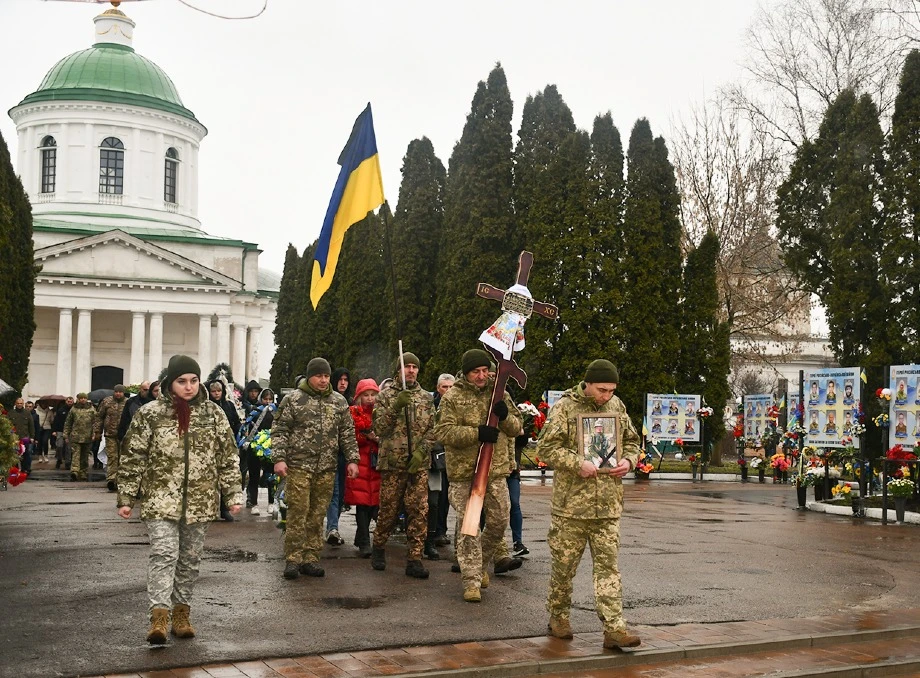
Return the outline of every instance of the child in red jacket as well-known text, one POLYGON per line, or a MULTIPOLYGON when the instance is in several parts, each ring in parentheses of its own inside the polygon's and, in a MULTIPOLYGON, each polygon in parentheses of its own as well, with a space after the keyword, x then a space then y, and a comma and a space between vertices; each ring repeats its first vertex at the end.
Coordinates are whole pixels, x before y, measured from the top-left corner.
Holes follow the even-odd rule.
POLYGON ((358 382, 350 411, 354 421, 360 457, 358 477, 354 478, 346 478, 344 503, 355 506, 357 527, 354 544, 358 549, 361 557, 371 557, 371 546, 369 528, 371 520, 376 518, 379 504, 380 474, 377 470, 378 439, 373 430, 373 411, 379 389, 374 379, 364 379, 358 382))

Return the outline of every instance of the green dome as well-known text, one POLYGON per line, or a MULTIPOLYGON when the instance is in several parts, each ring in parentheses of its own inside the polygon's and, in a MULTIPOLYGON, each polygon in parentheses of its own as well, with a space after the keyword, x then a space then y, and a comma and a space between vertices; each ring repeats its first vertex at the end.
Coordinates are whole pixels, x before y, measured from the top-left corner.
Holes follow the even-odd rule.
POLYGON ((62 59, 47 74, 38 89, 24 98, 20 105, 46 101, 96 101, 116 103, 157 109, 197 121, 193 113, 184 106, 172 81, 160 67, 144 57, 139 55, 130 47, 112 43, 99 43, 88 49, 77 52, 62 59))

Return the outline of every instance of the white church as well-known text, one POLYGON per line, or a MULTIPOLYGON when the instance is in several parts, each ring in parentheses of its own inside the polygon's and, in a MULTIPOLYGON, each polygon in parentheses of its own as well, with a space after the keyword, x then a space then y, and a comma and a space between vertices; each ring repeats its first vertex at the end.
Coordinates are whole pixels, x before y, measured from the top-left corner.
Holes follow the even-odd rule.
POLYGON ((208 130, 184 104, 166 72, 131 48, 135 23, 117 8, 95 17, 95 44, 58 61, 37 88, 9 111, 18 133, 18 151, 13 158, 33 209, 35 266, 40 267, 35 288, 35 331, 25 395, 31 399, 53 393, 63 395, 156 379, 171 355, 182 352, 198 359, 204 375, 220 361, 230 364, 235 381, 267 380, 274 351, 273 339, 280 275, 260 270, 258 245, 205 233, 198 218, 198 149, 208 130))

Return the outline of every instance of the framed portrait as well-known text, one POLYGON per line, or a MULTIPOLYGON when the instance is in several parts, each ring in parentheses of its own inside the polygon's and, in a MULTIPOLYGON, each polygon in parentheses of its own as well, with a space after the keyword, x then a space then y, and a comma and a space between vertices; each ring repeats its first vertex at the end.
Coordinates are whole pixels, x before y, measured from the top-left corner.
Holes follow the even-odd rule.
POLYGON ((620 433, 617 415, 610 413, 582 413, 577 416, 578 440, 579 453, 583 458, 592 463, 599 469, 611 469, 619 464, 619 441, 620 433))

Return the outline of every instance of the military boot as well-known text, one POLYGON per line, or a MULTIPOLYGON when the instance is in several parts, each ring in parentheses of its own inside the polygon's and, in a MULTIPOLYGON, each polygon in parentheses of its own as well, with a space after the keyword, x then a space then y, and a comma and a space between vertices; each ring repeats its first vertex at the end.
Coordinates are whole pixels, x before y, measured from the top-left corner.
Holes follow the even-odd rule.
POLYGON ((435 546, 435 542, 431 539, 425 541, 424 546, 423 552, 425 557, 430 560, 440 560, 440 555, 435 546))
POLYGON ((495 561, 494 566, 494 570, 496 574, 503 574, 509 571, 515 570, 521 567, 524 559, 506 556, 495 561))
POLYGON ((371 565, 374 570, 382 571, 386 569, 385 549, 381 549, 373 548, 371 555, 371 565))
POLYGON ((483 569, 481 576, 480 588, 484 589, 489 587, 490 583, 490 579, 488 573, 483 569))
POLYGON ((551 616, 549 621, 548 630, 550 635, 562 639, 573 639, 573 634, 568 617, 551 616))
POLYGON ((604 637, 603 647, 607 649, 618 649, 626 647, 638 647, 641 643, 641 639, 637 636, 630 634, 626 630, 619 632, 615 631, 605 630, 604 637))
POLYGON ((190 609, 188 605, 182 604, 178 604, 173 607, 172 614, 172 626, 171 630, 172 634, 178 638, 190 638, 195 637, 195 631, 190 622, 190 609))
POLYGON ((411 560, 407 562, 405 571, 406 575, 412 577, 420 579, 427 579, 429 576, 429 572, 422 564, 420 560, 411 560))
POLYGON ((151 610, 151 625, 146 638, 147 642, 154 644, 162 644, 166 643, 168 630, 169 613, 169 609, 157 607, 151 610))
POLYGON ((472 584, 465 587, 464 591, 463 598, 466 602, 472 602, 477 603, 481 602, 481 595, 480 588, 472 584))

